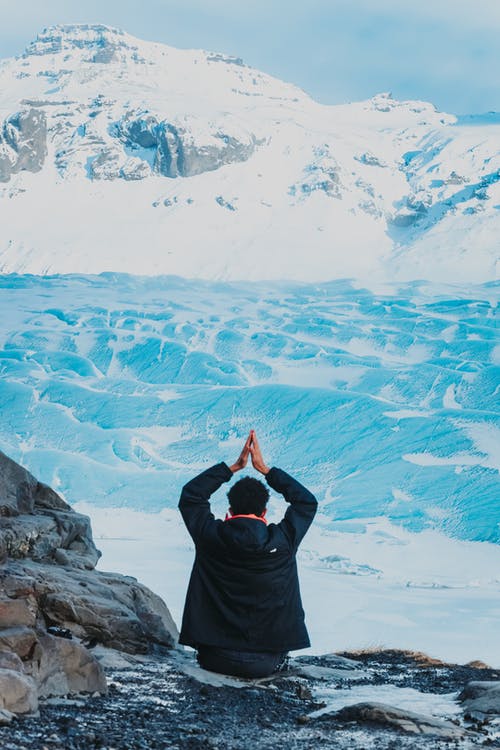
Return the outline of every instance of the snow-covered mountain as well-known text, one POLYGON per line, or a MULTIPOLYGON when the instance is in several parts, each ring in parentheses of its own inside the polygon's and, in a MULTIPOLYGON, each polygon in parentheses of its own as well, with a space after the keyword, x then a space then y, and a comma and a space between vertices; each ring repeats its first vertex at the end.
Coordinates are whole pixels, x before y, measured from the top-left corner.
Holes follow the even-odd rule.
POLYGON ((397 102, 387 92, 364 102, 335 106, 319 105, 302 91, 243 64, 240 59, 198 50, 182 50, 137 39, 121 31, 100 25, 72 25, 46 28, 20 57, 0 62, 0 271, 40 273, 122 271, 151 274, 168 273, 208 278, 289 278, 313 280, 350 276, 377 278, 423 278, 484 281, 495 278, 500 224, 500 116, 457 117, 439 112, 429 102, 397 102))

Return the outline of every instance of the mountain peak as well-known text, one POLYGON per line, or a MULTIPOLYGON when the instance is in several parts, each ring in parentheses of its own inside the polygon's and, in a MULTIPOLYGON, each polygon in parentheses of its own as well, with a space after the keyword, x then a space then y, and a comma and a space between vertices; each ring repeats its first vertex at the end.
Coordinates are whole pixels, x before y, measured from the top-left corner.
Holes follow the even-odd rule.
POLYGON ((67 25, 55 25, 44 28, 28 46, 25 51, 23 57, 59 54, 64 51, 84 50, 90 52, 89 61, 106 63, 115 59, 116 51, 121 48, 136 50, 137 46, 133 37, 127 34, 122 30, 101 24, 69 24, 67 25))

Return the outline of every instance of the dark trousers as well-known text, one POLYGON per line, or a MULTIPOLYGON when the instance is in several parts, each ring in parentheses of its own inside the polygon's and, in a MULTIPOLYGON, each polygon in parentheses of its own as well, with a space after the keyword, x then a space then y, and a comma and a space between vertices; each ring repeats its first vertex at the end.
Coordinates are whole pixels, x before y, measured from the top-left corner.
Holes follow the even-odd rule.
POLYGON ((238 677, 253 678, 266 677, 282 669, 286 663, 287 653, 241 651, 223 648, 199 645, 198 649, 197 658, 201 667, 210 671, 238 677))

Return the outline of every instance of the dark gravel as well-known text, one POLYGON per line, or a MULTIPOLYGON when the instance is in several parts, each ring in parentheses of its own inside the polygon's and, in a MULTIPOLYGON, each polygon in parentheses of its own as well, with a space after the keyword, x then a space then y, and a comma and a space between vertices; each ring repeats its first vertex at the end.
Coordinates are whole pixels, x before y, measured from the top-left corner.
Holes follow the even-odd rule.
MULTIPOLYGON (((482 745, 500 748, 500 741, 489 737, 482 728, 465 740, 454 742, 404 735, 389 729, 340 723, 333 718, 309 719, 306 715, 320 706, 313 699, 315 686, 313 681, 291 675, 260 686, 250 683, 242 689, 201 684, 179 671, 178 664, 161 659, 154 662, 108 672, 110 688, 108 696, 41 704, 39 717, 14 721, 10 726, 0 728, 0 750, 195 750, 214 747, 223 750, 264 750, 334 748, 338 750, 384 750, 406 748, 474 748, 482 745)), ((468 679, 494 679, 495 672, 454 666, 423 666, 411 661, 396 661, 396 651, 385 656, 355 656, 363 665, 373 671, 373 680, 379 685, 382 681, 434 692, 446 692, 461 688, 468 679)), ((312 657, 307 662, 322 665, 321 657, 312 657)))

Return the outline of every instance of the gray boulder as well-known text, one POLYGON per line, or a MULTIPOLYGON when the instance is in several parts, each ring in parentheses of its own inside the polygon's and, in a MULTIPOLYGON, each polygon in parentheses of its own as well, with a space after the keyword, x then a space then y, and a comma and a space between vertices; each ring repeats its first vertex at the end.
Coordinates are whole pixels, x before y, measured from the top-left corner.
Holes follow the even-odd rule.
POLYGON ((487 715, 500 715, 500 681, 470 681, 458 696, 458 700, 462 703, 466 713, 476 716, 484 717, 487 715))
POLYGON ((363 723, 374 723, 400 730, 408 734, 425 735, 432 735, 450 739, 457 739, 462 737, 467 733, 464 729, 451 722, 422 714, 397 708, 386 704, 374 702, 367 702, 348 706, 335 713, 335 718, 344 721, 355 721, 363 723))
POLYGON ((31 658, 25 665, 26 672, 32 677, 37 686, 39 697, 60 696, 72 693, 91 693, 98 692, 102 694, 107 692, 106 678, 102 667, 89 650, 76 641, 52 636, 46 633, 38 632, 36 646, 31 658))
POLYGON ((33 513, 36 505, 37 509, 70 510, 70 506, 51 488, 40 482, 28 471, 0 451, 0 516, 16 516, 23 513, 33 513))
POLYGON ((10 724, 15 717, 15 714, 11 712, 6 709, 0 709, 0 725, 5 725, 10 724))
POLYGON ((17 714, 32 713, 37 710, 39 697, 56 696, 63 696, 69 693, 107 693, 107 687, 103 668, 88 649, 76 641, 52 636, 40 630, 24 628, 23 638, 12 638, 13 631, 17 630, 19 635, 20 628, 10 630, 0 630, 1 648, 12 645, 13 651, 0 651, 0 709, 17 714))
POLYGON ((0 669, 4 669, 16 671, 22 673, 24 672, 23 664, 20 658, 15 653, 6 651, 0 651, 0 669))
POLYGON ((94 569, 101 554, 93 543, 90 520, 87 516, 74 512, 66 502, 51 488, 40 482, 29 472, 0 451, 0 562, 8 557, 19 559, 28 557, 40 562, 57 563, 79 568, 94 569))
POLYGON ((11 713, 20 714, 26 714, 35 713, 38 708, 38 695, 36 685, 32 678, 15 670, 5 669, 0 668, 0 710, 5 710, 11 713))
POLYGON ((91 162, 89 168, 89 176, 94 180, 112 180, 120 176, 120 163, 121 155, 117 150, 107 147, 102 150, 91 162))
POLYGON ((164 602, 134 578, 93 570, 100 554, 94 545, 89 517, 77 513, 50 488, 39 482, 30 473, 0 452, 0 701, 1 721, 8 724, 13 714, 31 713, 37 709, 38 697, 57 696, 83 692, 106 692, 106 683, 102 667, 89 649, 77 640, 83 638, 89 647, 99 643, 124 652, 145 654, 156 650, 170 649, 177 644, 177 629, 164 602), (69 630, 68 638, 57 637, 47 632, 47 627, 55 625, 69 630))
POLYGON ((12 627, 23 626, 34 627, 36 620, 36 605, 27 598, 15 599, 4 596, 0 598, 0 624, 2 628, 8 629, 12 627))
MULTIPOLYGON (((82 570, 55 565, 46 565, 27 560, 9 562, 0 572, 0 587, 12 597, 27 595, 35 601, 39 616, 45 623, 67 628, 77 637, 91 640, 116 649, 132 653, 146 653, 157 648, 173 648, 177 641, 177 629, 163 600, 133 578, 114 573, 82 570)), ((0 630, 0 644, 3 637, 0 630)))
POLYGON ((23 170, 33 172, 41 171, 47 152, 47 127, 45 113, 41 110, 31 108, 13 114, 5 120, 0 130, 0 182, 9 182, 10 176, 23 170))
POLYGON ((0 621, 0 650, 10 652, 16 655, 24 661, 28 659, 33 652, 37 639, 34 629, 24 626, 18 626, 4 629, 0 621))
POLYGON ((75 636, 98 642, 116 649, 134 653, 145 653, 156 648, 172 648, 177 642, 178 633, 167 607, 161 599, 134 578, 93 570, 100 555, 94 544, 89 518, 72 510, 69 505, 52 490, 4 454, 0 452, 0 526, 4 564, 0 566, 0 644, 24 658, 33 646, 28 629, 45 625, 59 625, 70 630, 75 636))

